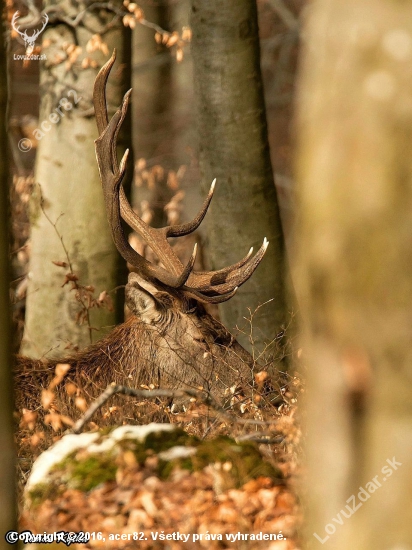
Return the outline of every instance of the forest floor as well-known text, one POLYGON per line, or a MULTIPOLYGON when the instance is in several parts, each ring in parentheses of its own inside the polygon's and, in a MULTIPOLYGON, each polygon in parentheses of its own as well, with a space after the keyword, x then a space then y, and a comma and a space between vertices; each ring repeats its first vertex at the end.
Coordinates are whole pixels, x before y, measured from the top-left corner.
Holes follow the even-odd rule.
MULTIPOLYGON (((208 412, 205 406, 194 403, 190 410, 178 415, 171 415, 168 420, 184 429, 186 433, 211 440, 222 435, 229 435, 238 441, 255 441, 263 458, 281 471, 283 479, 275 479, 262 475, 235 486, 226 480, 225 470, 231 467, 214 461, 200 471, 190 471, 177 467, 166 480, 157 474, 158 458, 152 455, 139 464, 127 451, 116 461, 122 466, 117 471, 114 479, 107 480, 88 491, 67 487, 56 495, 51 494, 34 509, 22 508, 21 529, 29 529, 34 533, 68 531, 93 533, 90 542, 72 545, 80 549, 102 548, 119 549, 144 548, 177 550, 232 548, 241 549, 298 550, 301 513, 296 488, 299 481, 301 432, 296 416, 301 384, 297 377, 291 377, 281 405, 269 411, 263 409, 243 414, 238 425, 234 426, 208 412), (255 425, 244 420, 260 419, 255 425)), ((151 421, 161 414, 160 404, 150 403, 151 421)), ((30 550, 39 550, 42 545, 30 545, 30 550)), ((35 430, 27 438, 27 442, 37 434, 35 430)))

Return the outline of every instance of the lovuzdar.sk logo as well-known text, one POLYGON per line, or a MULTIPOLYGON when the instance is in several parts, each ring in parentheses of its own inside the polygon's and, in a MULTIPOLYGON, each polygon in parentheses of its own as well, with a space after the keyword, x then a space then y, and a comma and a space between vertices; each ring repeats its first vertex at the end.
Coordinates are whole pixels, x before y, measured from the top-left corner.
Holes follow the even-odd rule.
POLYGON ((31 35, 27 33, 27 30, 21 31, 19 26, 17 25, 18 21, 19 11, 16 11, 13 16, 11 23, 13 29, 20 35, 24 42, 26 47, 26 56, 30 56, 34 49, 35 42, 39 36, 45 28, 47 24, 49 19, 47 13, 42 15, 43 26, 38 30, 33 30, 31 35))

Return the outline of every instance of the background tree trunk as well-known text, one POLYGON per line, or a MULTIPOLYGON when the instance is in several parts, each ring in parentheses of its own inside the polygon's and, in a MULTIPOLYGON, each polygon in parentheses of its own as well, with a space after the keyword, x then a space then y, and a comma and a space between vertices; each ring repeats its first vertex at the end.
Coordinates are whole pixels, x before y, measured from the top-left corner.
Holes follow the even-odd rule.
MULTIPOLYGON (((195 148, 196 134, 191 123, 193 107, 193 81, 190 48, 185 46, 182 62, 177 62, 175 49, 156 42, 154 30, 138 24, 133 33, 133 140, 136 157, 147 160, 145 168, 150 171, 154 166, 160 166, 165 172, 164 176, 158 178, 155 184, 148 185, 147 181, 140 181, 140 185, 133 188, 132 198, 134 206, 141 212, 141 201, 148 201, 153 215, 151 224, 156 227, 164 226, 168 221, 164 208, 176 191, 168 178, 172 170, 174 175, 181 166, 189 167, 191 157, 188 153, 188 144, 195 148)), ((189 24, 190 0, 181 0, 177 3, 169 0, 163 0, 152 6, 145 6, 144 12, 147 20, 170 32, 176 31, 180 33, 189 24)), ((198 187, 198 174, 196 170, 196 178, 190 176, 183 181, 185 196, 184 216, 189 220, 197 213, 199 205, 203 203, 198 187)))
MULTIPOLYGON (((107 46, 107 50, 90 52, 90 38, 114 18, 113 12, 94 11, 86 14, 80 25, 74 28, 62 24, 51 27, 43 33, 43 51, 47 56, 41 67, 40 83, 42 94, 40 121, 47 121, 50 114, 63 102, 62 115, 57 125, 48 123, 50 130, 45 132, 39 143, 34 177, 41 187, 45 211, 52 222, 57 222, 57 228, 63 239, 75 272, 82 284, 95 286, 97 297, 102 290, 110 291, 116 287, 116 273, 118 258, 109 232, 93 144, 97 134, 91 100, 94 80, 98 70, 115 46, 117 50, 117 71, 108 86, 109 110, 112 114, 120 104, 127 79, 126 65, 130 63, 128 33, 122 25, 121 19, 101 37, 107 46), (82 68, 81 63, 90 63, 83 59, 96 61, 98 66, 82 68), (64 110, 65 98, 74 105, 69 111, 64 110), (82 48, 77 57, 75 47, 82 48), (59 57, 67 60, 59 62, 59 57)), ((67 261, 62 245, 52 226, 40 208, 40 192, 37 188, 32 201, 31 259, 25 332, 21 352, 30 356, 40 356, 51 349, 64 348, 69 342, 82 348, 90 342, 90 332, 87 323, 81 326, 75 322, 79 306, 69 285, 62 287, 65 272, 62 268, 53 265, 52 261, 67 261)), ((90 325, 100 330, 92 333, 95 340, 100 337, 115 323, 115 313, 102 308, 90 310, 90 325)), ((54 2, 73 19, 83 8, 83 4, 70 7, 64 2, 54 2)))
MULTIPOLYGON (((149 169, 158 164, 163 165, 163 156, 170 144, 170 137, 164 132, 164 128, 170 126, 171 62, 170 52, 164 45, 158 44, 155 40, 155 30, 138 24, 133 32, 133 101, 132 105, 133 117, 133 142, 136 158, 145 160, 149 169)), ((155 185, 149 186, 143 181, 140 186, 134 186, 132 190, 132 203, 140 214, 142 201, 148 201, 153 214, 151 224, 157 228, 165 224, 165 214, 163 208, 170 198, 170 191, 166 187, 166 181, 161 181, 155 185)), ((145 18, 151 22, 165 29, 169 28, 169 0, 162 0, 156 4, 145 6, 145 18)))
POLYGON ((8 186, 8 141, 6 129, 7 97, 7 71, 6 66, 7 60, 3 38, 0 41, 0 146, 2 152, 0 156, 0 272, 0 426, 0 511, 0 530, 3 547, 4 535, 8 530, 16 529, 17 519, 17 512, 15 498, 15 481, 16 475, 15 466, 13 406, 11 355, 10 309, 9 294, 9 259, 8 186))
MULTIPOLYGON (((244 316, 249 317, 248 307, 252 312, 262 303, 272 300, 258 311, 253 320, 256 350, 261 350, 265 340, 272 340, 288 322, 285 289, 285 249, 269 151, 259 56, 259 40, 255 0, 208 0, 192 0, 191 24, 193 33, 192 49, 199 135, 200 165, 204 190, 208 189, 213 179, 217 178, 216 195, 209 214, 209 250, 213 270, 235 262, 245 255, 251 245, 258 247, 266 236, 270 243, 267 255, 250 281, 239 289, 238 295, 220 308, 223 323, 230 329, 236 326, 245 327, 244 316)), ((238 339, 242 345, 250 347, 247 334, 240 334, 238 339)))
POLYGON ((303 355, 308 374, 307 400, 309 477, 307 489, 310 517, 309 547, 322 548, 313 531, 334 550, 353 548, 380 550, 412 548, 412 377, 411 321, 412 317, 412 49, 412 2, 388 2, 381 0, 317 0, 312 5, 306 30, 307 41, 301 74, 298 124, 299 144, 298 168, 300 211, 298 271, 298 296, 305 324, 303 355), (356 496, 355 505, 362 504, 352 518, 345 505, 375 477, 381 486, 363 502, 356 496), (342 510, 346 511, 342 526, 334 520, 342 510), (393 459, 402 464, 389 465, 393 459), (382 469, 391 467, 392 475, 382 469))

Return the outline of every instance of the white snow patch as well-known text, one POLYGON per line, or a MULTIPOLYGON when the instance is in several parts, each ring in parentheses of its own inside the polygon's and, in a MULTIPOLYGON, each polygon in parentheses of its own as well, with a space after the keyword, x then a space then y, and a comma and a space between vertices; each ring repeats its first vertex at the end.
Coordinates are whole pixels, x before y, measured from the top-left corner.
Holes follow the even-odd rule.
POLYGON ((119 441, 125 439, 135 439, 139 441, 144 441, 149 434, 153 432, 167 431, 170 432, 175 430, 175 426, 171 424, 149 423, 151 424, 137 426, 131 425, 127 425, 116 428, 110 435, 115 441, 119 441))
POLYGON ((84 433, 82 434, 70 434, 65 436, 38 457, 34 463, 33 467, 25 488, 26 492, 31 490, 38 484, 46 481, 46 478, 52 468, 73 452, 89 445, 99 437, 99 433, 84 433))
POLYGON ((164 431, 171 432, 176 428, 171 424, 149 423, 151 424, 138 426, 127 425, 119 427, 114 430, 109 434, 102 436, 98 433, 68 434, 40 455, 34 463, 33 467, 25 488, 26 493, 34 488, 38 484, 47 482, 47 477, 53 467, 75 451, 85 448, 91 453, 97 453, 109 451, 120 441, 126 439, 134 439, 140 442, 144 441, 150 433, 164 431), (99 439, 102 439, 97 443, 94 442, 99 439))
POLYGON ((158 457, 163 460, 169 461, 181 458, 185 458, 192 455, 196 454, 196 447, 175 446, 167 450, 158 453, 158 457))

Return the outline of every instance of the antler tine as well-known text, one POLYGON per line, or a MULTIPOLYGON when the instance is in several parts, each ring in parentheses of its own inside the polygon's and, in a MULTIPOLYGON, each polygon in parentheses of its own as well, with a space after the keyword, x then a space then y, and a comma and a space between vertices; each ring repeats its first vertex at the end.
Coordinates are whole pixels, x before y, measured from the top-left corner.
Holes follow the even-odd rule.
POLYGON ((106 85, 112 67, 116 59, 116 49, 114 49, 111 58, 103 65, 98 74, 95 81, 93 93, 93 102, 95 110, 95 117, 99 135, 103 133, 108 124, 108 117, 106 99, 106 85))
POLYGON ((198 272, 198 276, 206 278, 210 275, 210 279, 209 285, 212 281, 214 285, 224 283, 227 279, 227 275, 232 272, 233 272, 241 267, 248 261, 251 256, 253 252, 253 247, 251 247, 247 255, 236 263, 222 269, 210 272, 198 272))
POLYGON ((194 276, 197 280, 194 286, 199 292, 208 292, 212 290, 216 293, 221 294, 225 294, 232 291, 235 287, 239 287, 249 279, 260 263, 270 242, 265 238, 258 252, 251 258, 251 250, 246 257, 236 264, 228 268, 223 269, 219 272, 211 272, 195 273, 194 276))
POLYGON ((183 287, 187 293, 192 295, 198 300, 205 303, 212 303, 217 304, 228 300, 234 296, 240 286, 246 282, 250 278, 262 259, 269 243, 265 238, 263 243, 256 255, 250 259, 252 248, 249 252, 248 255, 239 262, 230 268, 221 269, 220 272, 198 273, 194 273, 193 276, 211 276, 212 282, 196 285, 196 289, 183 287), (214 280, 217 273, 221 274, 230 271, 230 274, 226 282, 216 285, 214 280), (203 293, 212 291, 217 294, 211 296, 203 293), (236 265, 239 269, 233 270, 236 265))
POLYGON ((187 264, 183 270, 176 284, 176 288, 180 288, 184 286, 187 281, 189 277, 192 272, 196 258, 197 252, 197 243, 195 243, 194 248, 188 263, 187 264))
MULTIPOLYGON (((227 291, 235 285, 238 287, 245 283, 252 275, 260 263, 263 258, 269 244, 269 243, 265 237, 264 240, 260 248, 257 253, 253 257, 249 258, 247 262, 242 266, 238 269, 232 271, 227 277, 226 287, 224 284, 220 290, 227 291)), ((212 284, 213 282, 214 276, 212 276, 212 284)))
POLYGON ((194 298, 199 301, 203 303, 217 304, 222 303, 228 300, 233 297, 236 293, 239 287, 235 287, 232 291, 225 294, 218 295, 214 296, 209 296, 197 291, 193 289, 185 289, 185 293, 189 296, 194 298))
MULTIPOLYGON (((45 28, 48 23, 48 19, 49 21, 47 14, 43 14, 43 16, 45 19, 45 21, 43 25, 42 30, 45 28)), ((42 32, 41 30, 40 32, 42 32)))
POLYGON ((125 172, 128 150, 125 152, 119 167, 117 164, 117 160, 113 163, 111 151, 111 145, 117 134, 117 129, 121 124, 126 113, 128 97, 126 95, 123 101, 122 108, 115 113, 107 127, 101 135, 95 142, 96 152, 108 219, 114 241, 119 251, 125 259, 137 267, 146 267, 144 262, 147 262, 136 253, 130 246, 124 235, 120 220, 120 209, 118 193, 125 172))
POLYGON ((189 234, 196 230, 200 225, 204 218, 206 214, 213 196, 214 191, 216 182, 216 177, 212 183, 208 194, 199 212, 195 218, 190 222, 183 224, 178 224, 166 227, 166 237, 177 237, 189 234))
POLYGON ((43 14, 42 18, 45 18, 44 21, 42 28, 36 31, 34 28, 31 38, 33 41, 40 35, 46 26, 48 22, 48 18, 47 14, 43 14))

